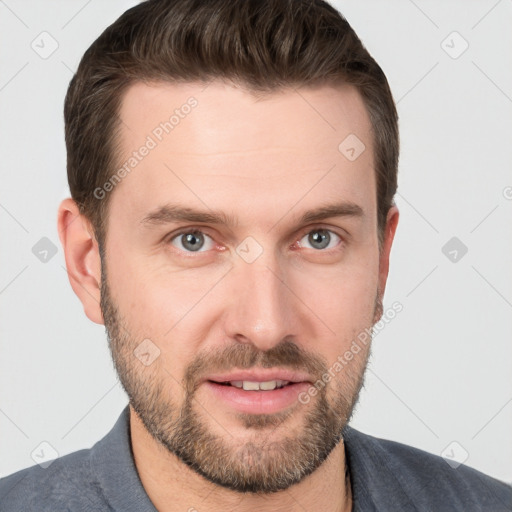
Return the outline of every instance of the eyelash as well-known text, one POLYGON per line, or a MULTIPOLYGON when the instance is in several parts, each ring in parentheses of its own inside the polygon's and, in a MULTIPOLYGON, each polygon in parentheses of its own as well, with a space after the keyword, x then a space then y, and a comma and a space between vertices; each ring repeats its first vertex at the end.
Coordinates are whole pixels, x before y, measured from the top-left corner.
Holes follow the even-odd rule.
MULTIPOLYGON (((333 235, 337 236, 340 239, 336 246, 329 249, 315 249, 305 248, 320 254, 331 254, 340 250, 340 246, 344 245, 346 240, 342 235, 333 230, 326 227, 318 226, 309 227, 302 231, 292 246, 295 246, 304 236, 317 231, 326 231, 333 235)), ((204 231, 202 229, 194 227, 187 228, 184 228, 166 238, 165 244, 171 244, 172 241, 184 234, 189 234, 200 233, 214 241, 214 239, 204 231)), ((175 249, 188 257, 198 257, 194 254, 203 254, 209 252, 209 250, 203 251, 187 251, 177 248, 175 249)))

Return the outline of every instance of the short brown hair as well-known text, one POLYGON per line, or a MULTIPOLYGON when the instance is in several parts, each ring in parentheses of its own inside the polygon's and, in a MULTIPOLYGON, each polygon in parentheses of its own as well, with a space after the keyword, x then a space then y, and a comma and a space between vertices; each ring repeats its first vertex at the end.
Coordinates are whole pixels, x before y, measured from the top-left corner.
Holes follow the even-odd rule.
POLYGON ((372 124, 377 192, 379 239, 381 243, 387 215, 396 191, 399 148, 398 117, 390 89, 383 71, 365 48, 345 18, 330 5, 322 0, 147 0, 128 10, 103 32, 86 51, 69 86, 64 107, 68 178, 71 194, 82 212, 92 223, 100 247, 106 235, 108 197, 99 200, 93 192, 115 173, 119 159, 120 108, 123 95, 129 86, 138 81, 193 82, 207 82, 217 78, 231 81, 255 92, 269 92, 288 87, 305 87, 325 83, 330 84, 347 83, 356 87, 363 99, 372 124))

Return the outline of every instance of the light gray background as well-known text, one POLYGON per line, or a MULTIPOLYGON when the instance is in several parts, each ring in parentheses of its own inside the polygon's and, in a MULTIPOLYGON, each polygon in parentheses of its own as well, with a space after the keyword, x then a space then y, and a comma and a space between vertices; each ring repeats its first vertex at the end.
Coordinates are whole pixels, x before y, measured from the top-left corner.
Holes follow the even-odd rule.
MULTIPOLYGON (((352 425, 367 433, 396 440, 457 459, 467 455, 467 464, 505 481, 512 482, 512 378, 511 374, 512 304, 512 220, 512 66, 512 1, 335 1, 385 71, 399 106, 402 147, 397 202, 402 214, 393 250, 385 307, 399 300, 405 309, 377 336, 365 386, 352 425), (468 248, 467 254, 453 262, 440 250, 454 235, 468 248), (470 47, 459 56, 466 40, 470 47)), ((35 450, 51 452, 47 442, 61 455, 90 446, 108 431, 127 401, 112 367, 103 327, 89 322, 69 285, 56 228, 56 212, 59 201, 67 196, 62 107, 67 86, 83 52, 108 24, 136 1, 58 0, 36 1, 0 0, 0 110, 1 169, 0 212, 0 477, 35 463, 30 454, 35 450), (31 250, 42 237, 49 237, 59 251, 44 264, 31 250), (43 60, 30 45, 49 52, 53 39, 59 44, 55 52, 43 60)))

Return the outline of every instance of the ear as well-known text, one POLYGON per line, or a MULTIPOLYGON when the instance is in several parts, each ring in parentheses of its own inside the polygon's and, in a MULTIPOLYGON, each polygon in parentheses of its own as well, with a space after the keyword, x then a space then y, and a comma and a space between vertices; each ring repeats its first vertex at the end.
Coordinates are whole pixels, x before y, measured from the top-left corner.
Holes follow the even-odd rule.
POLYGON ((89 319, 98 324, 104 324, 100 306, 101 263, 98 245, 90 221, 80 214, 78 206, 73 199, 69 198, 62 201, 58 210, 58 230, 65 257, 67 271, 71 286, 83 305, 85 313, 89 319))
POLYGON ((377 309, 377 314, 378 318, 375 319, 375 322, 379 321, 383 312, 382 303, 387 281, 389 269, 389 261, 390 253, 399 219, 399 212, 397 207, 394 204, 388 211, 382 244, 380 249, 379 264, 378 291, 379 294, 378 299, 379 306, 377 309))

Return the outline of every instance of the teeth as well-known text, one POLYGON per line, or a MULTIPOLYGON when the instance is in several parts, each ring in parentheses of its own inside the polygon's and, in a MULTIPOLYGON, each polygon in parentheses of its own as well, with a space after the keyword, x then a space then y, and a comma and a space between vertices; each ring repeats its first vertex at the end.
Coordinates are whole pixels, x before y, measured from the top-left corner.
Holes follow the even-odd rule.
POLYGON ((243 389, 246 390, 258 390, 260 389, 259 384, 258 382, 244 381, 243 382, 243 389))
POLYGON ((249 390, 253 391, 260 390, 273 390, 277 388, 280 388, 287 384, 290 381, 276 380, 271 380, 269 381, 260 382, 248 381, 230 381, 231 385, 238 388, 242 388, 247 391, 249 390))
POLYGON ((261 382, 258 387, 262 390, 272 390, 276 388, 277 386, 277 381, 274 380, 272 381, 261 382))

